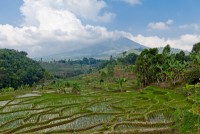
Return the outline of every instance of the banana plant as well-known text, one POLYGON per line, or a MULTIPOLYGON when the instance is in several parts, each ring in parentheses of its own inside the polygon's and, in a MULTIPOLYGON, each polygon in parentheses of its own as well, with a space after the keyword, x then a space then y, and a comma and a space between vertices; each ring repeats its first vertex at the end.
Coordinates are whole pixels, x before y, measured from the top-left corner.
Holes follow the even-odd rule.
POLYGON ((78 83, 73 83, 72 86, 72 91, 71 92, 75 94, 80 94, 81 91, 80 86, 78 83))
POLYGON ((117 79, 116 80, 116 81, 119 85, 121 92, 123 91, 122 87, 124 82, 128 81, 127 80, 126 78, 121 78, 121 77, 117 79))

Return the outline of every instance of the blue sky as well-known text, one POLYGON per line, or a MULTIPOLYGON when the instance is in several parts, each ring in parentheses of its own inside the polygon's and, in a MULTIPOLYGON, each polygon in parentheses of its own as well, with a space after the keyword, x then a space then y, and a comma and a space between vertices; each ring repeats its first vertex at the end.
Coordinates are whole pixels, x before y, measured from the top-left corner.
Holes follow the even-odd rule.
POLYGON ((159 21, 163 22, 169 19, 175 20, 174 21, 174 23, 172 27, 175 29, 180 25, 191 24, 200 24, 200 17, 199 19, 200 7, 199 9, 200 1, 198 0, 146 0, 140 1, 143 3, 139 5, 131 5, 126 3, 118 2, 114 2, 111 0, 107 0, 109 6, 111 6, 111 11, 115 13, 116 13, 116 17, 112 24, 113 25, 108 25, 108 29, 110 26, 112 30, 116 29, 128 31, 134 34, 138 34, 139 33, 147 35, 152 34, 163 34, 167 36, 177 36, 180 34, 189 32, 191 33, 196 32, 198 31, 183 31, 181 30, 179 31, 171 29, 174 32, 169 35, 168 32, 164 31, 161 32, 155 31, 148 32, 146 28, 149 22, 159 22, 159 21))
POLYGON ((0 48, 11 48, 28 51, 32 57, 43 54, 45 55, 44 50, 48 48, 56 53, 62 52, 63 47, 70 50, 97 43, 110 38, 125 37, 149 47, 160 47, 169 44, 173 47, 180 48, 187 50, 191 50, 193 44, 200 41, 200 18, 199 16, 200 10, 199 6, 200 2, 199 0, 81 0, 42 0, 38 1, 32 0, 0 0, 0 48))
POLYGON ((7 23, 15 25, 19 25, 22 18, 21 14, 19 9, 20 7, 23 3, 23 1, 21 0, 1 0, 0 3, 0 24, 7 24, 7 23))

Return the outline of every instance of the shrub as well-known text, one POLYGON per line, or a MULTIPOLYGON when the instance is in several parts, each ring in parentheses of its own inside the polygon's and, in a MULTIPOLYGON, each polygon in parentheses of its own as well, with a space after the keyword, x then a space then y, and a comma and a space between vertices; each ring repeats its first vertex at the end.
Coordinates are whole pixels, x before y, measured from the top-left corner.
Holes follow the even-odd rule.
POLYGON ((5 92, 13 92, 14 90, 14 88, 10 87, 6 88, 4 88, 0 91, 5 92))
POLYGON ((186 74, 186 82, 190 84, 195 84, 199 82, 200 82, 200 66, 199 66, 196 65, 192 67, 186 74))

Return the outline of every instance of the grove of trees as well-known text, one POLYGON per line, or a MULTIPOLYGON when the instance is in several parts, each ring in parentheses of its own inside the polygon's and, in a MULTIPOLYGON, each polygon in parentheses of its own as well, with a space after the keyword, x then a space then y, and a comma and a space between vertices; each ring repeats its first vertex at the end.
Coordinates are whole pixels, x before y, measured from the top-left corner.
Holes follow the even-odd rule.
POLYGON ((123 52, 123 57, 118 58, 117 61, 119 62, 127 65, 128 64, 134 64, 138 56, 137 54, 133 53, 129 53, 129 54, 125 56, 126 53, 125 52, 127 51, 123 52))
POLYGON ((22 51, 23 52, 19 52, 15 50, 4 49, 0 49, 0 89, 8 87, 12 87, 16 89, 21 86, 23 85, 27 85, 32 86, 34 82, 35 83, 39 81, 44 78, 44 74, 45 70, 39 65, 39 63, 27 57, 27 53, 22 51))
POLYGON ((143 50, 141 54, 139 56, 136 61, 136 71, 138 78, 139 82, 144 86, 149 85, 147 84, 153 83, 168 82, 175 85, 176 83, 185 81, 188 83, 194 83, 199 81, 200 73, 200 53, 199 55, 200 49, 200 43, 196 43, 198 44, 195 44, 190 55, 185 55, 184 51, 180 51, 179 53, 175 54, 171 54, 171 50, 169 45, 165 46, 162 53, 159 53, 157 48, 152 48, 143 50))

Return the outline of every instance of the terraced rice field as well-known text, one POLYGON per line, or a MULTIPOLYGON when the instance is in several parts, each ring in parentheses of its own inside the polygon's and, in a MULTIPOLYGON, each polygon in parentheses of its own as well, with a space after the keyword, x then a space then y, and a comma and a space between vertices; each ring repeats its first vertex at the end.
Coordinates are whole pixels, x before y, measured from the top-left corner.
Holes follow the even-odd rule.
POLYGON ((20 95, 8 100, 0 101, 0 133, 10 134, 11 133, 79 133, 83 134, 94 133, 106 133, 110 134, 119 133, 154 134, 169 134, 174 133, 173 128, 175 123, 173 120, 173 112, 178 108, 191 109, 191 102, 187 101, 184 96, 176 94, 171 91, 154 89, 149 88, 140 92, 116 93, 99 91, 94 94, 76 95, 49 93, 43 94, 37 93, 20 95))

